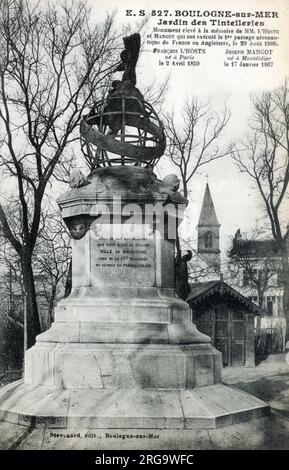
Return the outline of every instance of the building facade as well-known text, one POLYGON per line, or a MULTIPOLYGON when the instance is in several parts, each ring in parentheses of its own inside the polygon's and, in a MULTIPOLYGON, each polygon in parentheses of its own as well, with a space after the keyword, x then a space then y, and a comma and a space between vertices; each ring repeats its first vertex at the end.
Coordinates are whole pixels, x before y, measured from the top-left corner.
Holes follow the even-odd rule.
POLYGON ((274 331, 280 335, 284 334, 286 326, 283 310, 283 294, 281 257, 279 249, 274 240, 268 240, 248 239, 244 238, 239 229, 235 235, 229 257, 230 262, 235 270, 235 284, 240 292, 262 308, 264 312, 260 319, 259 329, 270 332, 270 330, 274 331))

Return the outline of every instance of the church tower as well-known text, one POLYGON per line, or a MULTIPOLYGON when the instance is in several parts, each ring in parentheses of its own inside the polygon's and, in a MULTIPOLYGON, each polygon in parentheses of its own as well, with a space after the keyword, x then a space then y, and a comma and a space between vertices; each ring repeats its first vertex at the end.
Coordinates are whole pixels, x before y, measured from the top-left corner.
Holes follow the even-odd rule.
POLYGON ((197 227, 198 233, 198 246, 197 251, 201 258, 210 266, 214 267, 216 272, 220 272, 220 259, 219 236, 220 225, 218 221, 210 191, 208 183, 207 183, 204 196, 200 215, 197 227))

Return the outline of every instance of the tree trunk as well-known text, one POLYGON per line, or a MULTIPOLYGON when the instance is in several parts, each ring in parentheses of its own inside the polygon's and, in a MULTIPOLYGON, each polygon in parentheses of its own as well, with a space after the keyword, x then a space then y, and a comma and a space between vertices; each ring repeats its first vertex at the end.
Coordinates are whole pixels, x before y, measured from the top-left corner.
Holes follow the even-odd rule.
MULTIPOLYGON (((263 302, 264 304, 264 294, 261 290, 257 288, 258 296, 258 304, 261 309, 265 308, 264 307, 263 302)), ((257 341, 259 340, 261 328, 261 315, 257 315, 256 326, 256 331, 257 341)))
POLYGON ((183 192, 183 196, 187 199, 188 199, 188 189, 186 184, 184 184, 183 192))
POLYGON ((283 297, 283 308, 284 314, 286 321, 286 328, 285 341, 289 341, 289 272, 288 247, 286 239, 285 238, 282 242, 281 246, 282 268, 282 278, 284 290, 283 297))
POLYGON ((49 316, 49 326, 50 328, 54 320, 54 307, 56 294, 57 288, 57 282, 56 279, 51 290, 49 302, 48 308, 49 316))
POLYGON ((24 254, 22 260, 22 265, 24 288, 26 296, 26 307, 27 323, 26 321, 27 329, 27 349, 31 348, 35 343, 35 339, 37 335, 41 332, 40 325, 37 303, 35 285, 33 273, 32 262, 31 257, 24 254))

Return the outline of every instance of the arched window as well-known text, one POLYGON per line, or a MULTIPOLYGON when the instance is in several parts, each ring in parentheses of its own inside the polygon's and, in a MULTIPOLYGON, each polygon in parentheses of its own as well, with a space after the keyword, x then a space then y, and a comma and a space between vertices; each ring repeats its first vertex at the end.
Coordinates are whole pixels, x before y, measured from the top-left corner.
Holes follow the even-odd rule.
POLYGON ((212 234, 211 232, 206 232, 204 238, 205 248, 212 248, 213 243, 213 239, 212 234))

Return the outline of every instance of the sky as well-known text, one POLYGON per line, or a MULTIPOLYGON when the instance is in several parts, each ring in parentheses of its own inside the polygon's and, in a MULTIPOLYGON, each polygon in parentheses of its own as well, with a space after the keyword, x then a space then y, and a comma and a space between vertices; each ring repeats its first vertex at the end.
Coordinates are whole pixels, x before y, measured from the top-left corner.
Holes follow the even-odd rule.
MULTIPOLYGON (((279 46, 274 53, 274 64, 273 68, 252 69, 223 67, 223 55, 214 48, 208 52, 200 67, 184 68, 170 67, 160 67, 156 55, 145 44, 137 68, 138 86, 140 90, 154 78, 161 81, 170 73, 169 89, 165 98, 164 111, 173 109, 177 113, 181 110, 186 99, 194 95, 201 99, 211 99, 215 109, 220 110, 225 102, 233 114, 223 137, 223 142, 241 139, 246 131, 251 110, 250 96, 280 86, 289 73, 288 50, 288 36, 289 2, 285 0, 253 0, 247 1, 225 0, 221 2, 213 0, 196 1, 172 0, 161 1, 129 0, 120 3, 115 0, 88 0, 98 18, 116 9, 116 22, 120 25, 129 23, 132 29, 140 17, 125 17, 125 9, 144 9, 147 13, 153 9, 186 10, 220 10, 249 11, 262 10, 279 12, 278 28, 281 30, 279 46)), ((221 246, 224 252, 234 234, 238 228, 245 232, 250 231, 263 214, 260 208, 260 200, 251 181, 241 173, 229 158, 216 161, 205 167, 192 179, 190 201, 187 211, 189 220, 184 222, 183 230, 192 238, 196 238, 196 227, 206 184, 208 180, 221 228, 221 246)), ((163 158, 158 165, 162 176, 173 171, 163 158)), ((152 20, 155 24, 156 20, 151 18, 141 33, 143 42, 147 34, 152 28, 152 20)), ((272 28, 277 26, 272 21, 272 28)))

